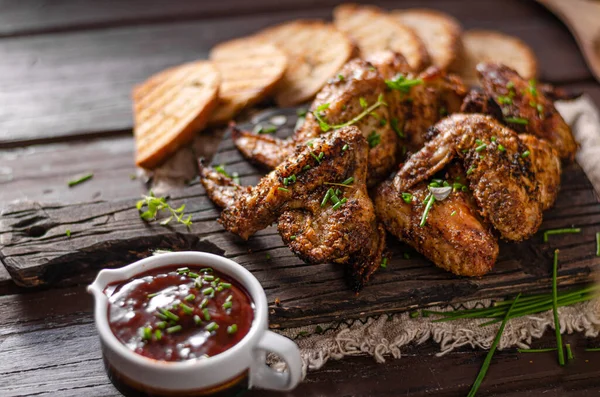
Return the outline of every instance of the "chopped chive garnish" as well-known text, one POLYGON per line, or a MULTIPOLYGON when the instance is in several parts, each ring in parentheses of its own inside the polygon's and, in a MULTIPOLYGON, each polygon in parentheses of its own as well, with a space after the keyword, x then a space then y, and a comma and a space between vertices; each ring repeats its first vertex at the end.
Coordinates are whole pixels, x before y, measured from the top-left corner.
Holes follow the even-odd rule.
POLYGON ((567 234, 576 233, 580 233, 582 229, 578 228, 565 228, 561 229, 556 229, 548 230, 544 232, 543 240, 544 242, 548 242, 548 236, 551 235, 567 234))
POLYGON ((301 169, 304 171, 306 171, 310 169, 311 167, 310 165, 306 165, 301 169))
POLYGON ((212 275, 206 275, 202 278, 206 281, 210 281, 209 282, 214 280, 216 278, 212 275))
POLYGON ((68 238, 72 237, 71 236, 71 232, 70 229, 66 229, 65 233, 68 238))
POLYGON ((509 90, 513 88, 514 88, 514 82, 510 81, 506 84, 506 86, 509 90))
POLYGON ((195 300, 196 296, 194 294, 191 294, 187 295, 184 299, 184 300, 189 302, 195 300))
POLYGON ((216 286, 216 291, 219 292, 220 292, 224 289, 223 288, 220 284, 217 288, 216 286))
POLYGON ((425 225, 427 218, 432 206, 435 201, 435 197, 431 193, 430 196, 428 200, 427 201, 426 206, 423 213, 420 224, 420 227, 423 227, 425 225))
POLYGON ((475 148, 476 153, 477 152, 480 152, 487 148, 487 144, 481 144, 481 145, 475 148))
POLYGON ((486 374, 490 364, 493 356, 498 345, 504 329, 514 307, 521 295, 520 293, 515 299, 507 312, 497 333, 490 349, 486 357, 479 373, 467 397, 474 397, 482 382, 486 374))
POLYGON ((236 324, 233 324, 227 327, 227 333, 229 334, 233 334, 237 332, 238 328, 236 324))
POLYGON ((156 323, 156 325, 159 329, 163 329, 166 328, 167 323, 165 321, 161 321, 161 322, 156 323))
POLYGON ((403 132, 400 128, 398 124, 398 122, 399 122, 397 118, 392 118, 390 121, 390 125, 399 138, 404 139, 405 137, 404 133, 403 132))
POLYGON ((210 288, 207 288, 201 291, 205 295, 210 295, 214 293, 214 289, 212 287, 208 287, 210 288))
POLYGON ((258 134, 271 134, 277 131, 277 127, 275 126, 269 126, 263 127, 261 126, 258 131, 258 134))
POLYGON ((472 174, 474 172, 475 168, 474 166, 473 166, 469 168, 466 173, 468 175, 472 174))
POLYGON ((386 256, 384 259, 383 257, 382 263, 381 261, 380 267, 385 269, 386 268, 387 268, 388 259, 386 256))
POLYGON ((144 327, 142 331, 142 339, 145 340, 150 340, 152 337, 152 328, 150 327, 144 327))
POLYGON ((526 125, 529 123, 528 119, 523 118, 519 117, 505 117, 504 120, 509 123, 524 125, 526 125))
POLYGON ((205 273, 212 273, 213 271, 213 269, 211 268, 204 268, 200 269, 200 272, 205 273))
POLYGON ((200 325, 202 322, 202 321, 200 317, 201 316, 195 315, 194 314, 193 319, 196 325, 200 325))
POLYGON ((185 267, 181 268, 178 268, 177 271, 179 274, 185 274, 189 272, 190 270, 189 268, 185 267))
POLYGON ((232 303, 231 301, 227 301, 222 305, 223 309, 228 309, 232 308, 232 303))
POLYGON ((160 341, 162 338, 162 333, 160 329, 156 329, 158 330, 155 330, 154 336, 157 341, 160 341))
POLYGON ((224 282, 220 283, 220 286, 223 288, 227 289, 231 288, 231 283, 222 283, 224 282))
POLYGON ((338 202, 332 206, 332 209, 335 210, 339 209, 343 204, 343 203, 344 202, 340 201, 338 202))
POLYGON ((353 183, 354 181, 354 177, 350 177, 348 178, 341 183, 343 185, 349 185, 353 183))
POLYGON ((309 151, 309 152, 314 159, 320 164, 321 163, 321 159, 316 155, 315 155, 313 151, 309 151))
POLYGON ((320 152, 318 156, 317 157, 319 161, 323 161, 322 160, 324 157, 324 152, 320 152))
POLYGON ((216 331, 219 327, 217 323, 213 322, 211 322, 205 328, 207 331, 211 332, 216 331))
POLYGON ((288 193, 290 192, 290 190, 286 188, 282 187, 278 187, 278 190, 281 191, 288 193))
POLYGON ((501 104, 512 104, 513 102, 511 98, 507 96, 498 96, 497 99, 498 103, 501 104))
POLYGON ((93 174, 92 173, 88 173, 78 178, 68 181, 67 184, 70 188, 71 187, 75 186, 89 180, 93 177, 93 174))
POLYGON ((164 315, 161 313, 155 313, 155 316, 161 319, 162 320, 168 320, 168 317, 164 315))
POLYGON ((207 306, 208 302, 208 298, 204 298, 200 304, 201 309, 202 308, 205 308, 207 306))
POLYGON ((360 97, 359 100, 360 105, 362 108, 366 108, 368 105, 368 104, 365 98, 364 97, 360 97))
POLYGON ((298 117, 302 117, 306 116, 307 112, 308 112, 307 109, 303 108, 298 108, 296 111, 298 117))
POLYGON ((600 351, 600 348, 586 348, 585 351, 588 352, 596 352, 600 351))
POLYGON ((211 318, 208 308, 204 308, 202 311, 203 315, 205 320, 209 321, 211 318))
POLYGON ((342 147, 342 151, 345 151, 349 149, 349 145, 347 144, 346 144, 342 147))
POLYGON ((414 312, 410 312, 409 315, 410 318, 415 318, 419 317, 419 312, 417 311, 412 311, 414 312))
POLYGON ((382 126, 382 127, 386 125, 387 124, 387 120, 383 118, 380 121, 380 126, 382 126))
POLYGON ((170 311, 166 309, 159 308, 158 311, 168 319, 176 322, 179 321, 179 316, 176 315, 170 311))
POLYGON ((226 298, 226 302, 228 302, 232 301, 233 297, 234 296, 230 295, 226 298))
POLYGON ((456 215, 457 211, 455 210, 451 213, 451 217, 452 216, 456 215))
POLYGON ((544 348, 540 349, 518 349, 516 350, 520 353, 538 353, 556 351, 557 349, 555 348, 544 348))
POLYGON ((188 277, 192 278, 196 278, 200 277, 200 275, 196 273, 192 272, 188 272, 187 275, 188 277))
POLYGON ((372 131, 367 138, 368 143, 371 149, 377 146, 381 141, 381 135, 376 132, 377 131, 372 131))
POLYGON ((326 205, 334 191, 333 190, 332 188, 329 188, 324 197, 321 203, 321 207, 323 207, 326 205))
POLYGON ((404 253, 403 254, 404 259, 410 259, 410 254, 406 252, 404 253))
POLYGON ((183 303, 180 303, 180 306, 184 313, 187 314, 192 314, 193 312, 193 308, 183 303))
POLYGON ((499 144, 498 146, 498 150, 502 152, 506 151, 505 147, 503 145, 499 144))
POLYGON ((344 77, 342 74, 338 74, 337 77, 339 81, 344 81, 345 78, 344 77))
POLYGON ((160 294, 160 292, 155 292, 157 293, 152 293, 147 295, 147 299, 148 297, 149 299, 154 297, 160 294))
POLYGON ((410 204, 412 202, 413 196, 411 193, 402 193, 401 195, 403 200, 408 204, 410 204))
POLYGON ((554 252, 553 271, 552 285, 553 311, 556 339, 557 340, 558 358, 559 363, 561 366, 565 365, 564 354, 562 343, 562 337, 560 328, 560 324, 558 314, 557 280, 558 266, 558 255, 559 251, 557 248, 554 252))
POLYGON ((600 232, 599 232, 597 233, 596 234, 596 256, 600 256, 600 232))
POLYGON ((573 360, 574 358, 574 356, 572 352, 570 344, 565 344, 567 355, 567 359, 569 360, 573 360))
POLYGON ((178 325, 167 328, 166 331, 169 335, 170 334, 178 332, 182 330, 182 326, 181 325, 178 325))
POLYGON ((290 236, 290 240, 292 240, 292 241, 296 239, 296 237, 297 236, 294 235, 290 236))
POLYGON ((221 164, 214 167, 215 171, 223 175, 228 178, 231 178, 231 176, 225 169, 225 168, 224 164, 221 164))
POLYGON ((527 150, 521 154, 521 157, 524 158, 528 157, 530 155, 530 151, 528 150, 527 150))

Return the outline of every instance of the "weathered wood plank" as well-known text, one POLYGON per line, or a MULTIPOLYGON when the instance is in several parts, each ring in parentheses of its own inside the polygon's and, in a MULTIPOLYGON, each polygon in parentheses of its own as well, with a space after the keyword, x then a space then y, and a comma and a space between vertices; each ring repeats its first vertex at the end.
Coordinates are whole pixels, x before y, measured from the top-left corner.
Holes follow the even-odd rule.
MULTIPOLYGON (((267 228, 246 242, 224 230, 216 220, 220 212, 207 197, 201 185, 195 182, 171 196, 172 205, 178 206, 184 203, 194 222, 190 230, 178 225, 168 228, 142 222, 134 205, 136 199, 129 199, 73 204, 57 204, 21 203, 7 209, 0 220, 0 257, 16 283, 26 286, 36 286, 52 283, 64 285, 89 281, 99 268, 121 265, 149 255, 152 249, 161 248, 202 250, 230 257, 253 272, 265 288, 271 307, 272 327, 298 325, 342 318, 353 318, 450 301, 462 301, 548 287, 550 265, 554 248, 560 248, 561 284, 566 285, 590 281, 592 271, 600 269, 600 258, 595 256, 595 234, 600 228, 600 204, 586 177, 576 164, 564 170, 562 189, 555 207, 547 212, 545 221, 537 235, 521 244, 502 244, 501 255, 494 271, 480 279, 458 278, 433 266, 421 256, 391 237, 387 244, 394 253, 387 270, 379 271, 370 284, 357 296, 347 288, 342 267, 326 264, 309 266, 294 256, 284 245, 274 227, 267 228), (582 234, 554 236, 549 244, 544 244, 541 237, 544 229, 569 227, 574 224, 582 229, 582 234), (403 252, 410 252, 410 259, 403 259, 403 252), (72 232, 69 238, 65 233, 66 228, 72 232), (280 307, 274 304, 276 298, 281 302, 280 307)), ((238 171, 244 184, 254 183, 263 173, 241 158, 226 136, 213 161, 224 164, 229 172, 238 171)), ((294 110, 288 108, 287 128, 295 124, 294 110)), ((256 121, 269 118, 272 113, 264 112, 256 121)), ((282 137, 290 131, 282 127, 277 133, 282 137)))
MULTIPOLYGON (((0 315, 3 319, 0 327, 0 396, 44 395, 79 396, 84 389, 86 396, 118 396, 103 371, 98 340, 93 322, 92 298, 86 294, 83 287, 76 287, 0 297, 0 315)), ((363 396, 371 395, 386 396, 426 396, 434 393, 441 396, 463 395, 469 388, 485 356, 485 351, 462 348, 441 358, 434 355, 440 349, 436 344, 429 342, 423 345, 413 345, 402 348, 402 358, 397 360, 390 357, 385 365, 377 364, 372 357, 356 357, 338 361, 330 360, 323 369, 310 372, 307 379, 296 390, 289 392, 288 396, 338 396, 342 395, 363 396)), ((600 383, 600 366, 596 353, 583 352, 592 343, 580 334, 565 336, 565 342, 572 345, 576 359, 566 367, 559 367, 553 353, 531 355, 517 354, 514 349, 497 352, 489 372, 480 391, 505 396, 539 396, 546 390, 562 396, 587 396, 585 389, 594 390, 600 383)), ((533 347, 548 347, 554 344, 554 334, 548 331, 542 339, 534 342, 533 347)), ((280 394, 254 390, 247 395, 271 397, 280 394)))
MULTIPOLYGON (((164 23, 48 35, 6 38, 0 42, 0 147, 68 137, 131 131, 130 93, 132 86, 158 71, 174 64, 205 57, 212 45, 223 40, 253 32, 264 26, 290 19, 305 17, 330 18, 330 7, 319 7, 240 17, 228 17, 179 23, 164 23)), ((474 1, 469 8, 465 6, 457 7, 455 11, 463 15, 466 28, 477 27, 497 29, 519 36, 531 45, 539 56, 542 78, 554 82, 587 80, 590 75, 569 33, 549 15, 538 18, 531 18, 535 13, 539 14, 539 6, 522 2, 510 2, 511 6, 504 6, 503 2, 483 3, 474 1), (477 10, 490 18, 473 18, 477 10)))

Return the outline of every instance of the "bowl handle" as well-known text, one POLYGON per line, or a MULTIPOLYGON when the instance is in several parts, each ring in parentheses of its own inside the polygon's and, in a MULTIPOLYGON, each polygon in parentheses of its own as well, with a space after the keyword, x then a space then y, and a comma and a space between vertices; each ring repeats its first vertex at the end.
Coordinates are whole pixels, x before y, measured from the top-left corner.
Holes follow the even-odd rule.
POLYGON ((256 349, 277 354, 287 365, 287 369, 282 372, 278 372, 265 364, 265 354, 258 354, 256 360, 258 361, 252 370, 251 378, 252 386, 272 390, 290 390, 296 387, 302 377, 302 362, 299 350, 296 344, 289 339, 276 333, 267 330, 263 335, 257 344, 256 349))

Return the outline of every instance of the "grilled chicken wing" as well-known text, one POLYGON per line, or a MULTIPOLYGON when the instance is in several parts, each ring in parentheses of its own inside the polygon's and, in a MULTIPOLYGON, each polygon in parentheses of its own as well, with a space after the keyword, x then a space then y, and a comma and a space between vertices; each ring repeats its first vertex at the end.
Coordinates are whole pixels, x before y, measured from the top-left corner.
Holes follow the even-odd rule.
POLYGON ((563 160, 572 161, 578 148, 569 127, 554 106, 552 101, 546 94, 550 91, 544 87, 538 87, 535 81, 526 81, 519 76, 517 72, 507 66, 490 63, 481 63, 476 67, 485 93, 500 107, 502 115, 501 121, 518 132, 531 134, 548 141, 556 150, 563 160))
MULTIPOLYGON (((481 276, 490 271, 497 258, 499 247, 495 237, 481 218, 469 192, 456 189, 443 201, 436 201, 431 207, 424 225, 420 225, 426 205, 424 201, 430 192, 426 183, 422 182, 415 185, 403 192, 397 190, 391 182, 384 182, 376 191, 374 199, 376 213, 389 232, 410 245, 441 268, 461 276, 481 276)), ((460 166, 455 164, 448 176, 449 181, 465 180, 460 166)))
MULTIPOLYGON (((441 121, 434 126, 437 136, 411 157, 397 174, 393 182, 395 188, 402 192, 418 183, 426 180, 444 168, 455 157, 459 158, 467 171, 467 178, 481 215, 491 223, 505 239, 518 241, 528 237, 536 232, 542 220, 542 209, 545 208, 543 182, 537 180, 536 167, 533 161, 538 155, 541 164, 556 167, 556 161, 551 161, 551 157, 542 159, 542 155, 536 147, 546 145, 548 152, 552 153, 549 146, 535 137, 528 138, 524 141, 512 130, 501 125, 492 117, 475 114, 455 114, 441 121), (530 158, 532 152, 534 158, 530 158)), ((548 171, 553 176, 558 171, 548 171)))
POLYGON ((531 168, 538 183, 540 198, 543 210, 549 209, 555 202, 560 187, 561 171, 561 163, 557 152, 552 148, 548 142, 528 134, 522 134, 518 137, 525 145, 530 153, 528 157, 531 163, 531 168))
POLYGON ((371 186, 385 178, 396 164, 396 135, 387 121, 389 117, 388 110, 385 104, 377 105, 380 96, 384 93, 385 85, 384 80, 375 68, 367 62, 359 59, 354 59, 347 63, 336 77, 332 78, 328 84, 321 90, 314 101, 303 125, 291 138, 284 140, 252 134, 248 132, 236 131, 233 136, 234 142, 243 155, 251 160, 272 168, 280 164, 292 153, 297 145, 303 145, 309 140, 317 137, 329 131, 324 131, 315 113, 335 130, 335 126, 346 124, 357 117, 361 118, 352 124, 358 128, 369 142, 368 181, 371 186))
POLYGON ((216 204, 225 207, 219 220, 226 229, 246 239, 277 220, 279 233, 292 251, 308 263, 318 263, 333 262, 347 265, 351 275, 353 289, 359 290, 381 263, 385 242, 385 231, 376 219, 373 205, 367 193, 366 183, 369 146, 357 127, 345 127, 315 139, 307 145, 299 147, 296 152, 265 177, 254 187, 240 187, 221 175, 208 168, 201 167, 201 179, 209 196, 216 204))
POLYGON ((387 51, 372 55, 368 59, 379 71, 386 81, 391 82, 386 90, 385 97, 389 107, 391 125, 402 139, 398 140, 402 152, 407 150, 415 151, 421 148, 425 142, 428 129, 439 120, 449 114, 459 111, 463 99, 468 91, 458 76, 446 74, 433 66, 417 75, 412 72, 404 57, 400 54, 387 51))

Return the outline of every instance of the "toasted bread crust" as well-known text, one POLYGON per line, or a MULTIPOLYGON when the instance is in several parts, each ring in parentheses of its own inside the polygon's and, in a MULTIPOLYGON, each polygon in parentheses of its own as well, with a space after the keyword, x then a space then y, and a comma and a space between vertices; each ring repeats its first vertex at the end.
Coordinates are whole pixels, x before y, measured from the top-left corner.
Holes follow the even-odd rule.
POLYGON ((285 53, 272 44, 251 37, 247 38, 237 39, 220 44, 211 50, 210 58, 215 64, 221 74, 222 80, 219 92, 219 102, 209 121, 210 125, 227 123, 242 109, 257 103, 272 93, 276 85, 283 77, 288 63, 285 53))
POLYGON ((494 31, 484 30, 469 30, 464 33, 462 38, 464 49, 464 58, 462 62, 460 74, 467 83, 473 85, 477 85, 477 78, 476 65, 481 62, 491 62, 505 65, 517 71, 523 78, 528 79, 535 78, 537 74, 538 64, 536 57, 532 49, 519 38, 494 31))
POLYGON ((325 84, 351 57, 354 50, 353 44, 347 36, 332 25, 318 20, 298 20, 266 28, 252 37, 272 43, 281 49, 288 57, 288 67, 283 78, 276 88, 275 97, 278 106, 292 106, 312 99, 325 84))
POLYGON ((204 127, 217 103, 218 92, 221 79, 218 70, 210 61, 196 61, 165 70, 153 76, 145 82, 135 87, 133 92, 134 108, 134 133, 136 144, 136 165, 145 168, 153 168, 161 163, 178 148, 192 139, 194 132, 204 127))
POLYGON ((435 10, 426 9, 393 10, 392 15, 396 17, 399 21, 413 30, 425 45, 432 64, 442 70, 449 70, 454 69, 462 48, 461 40, 462 28, 459 22, 453 17, 449 15, 435 10))
POLYGON ((416 72, 425 68, 429 63, 429 57, 425 46, 414 31, 402 23, 396 18, 376 7, 353 4, 344 4, 334 8, 334 24, 342 31, 349 35, 359 48, 362 56, 368 56, 376 52, 387 50, 401 53, 416 72))

